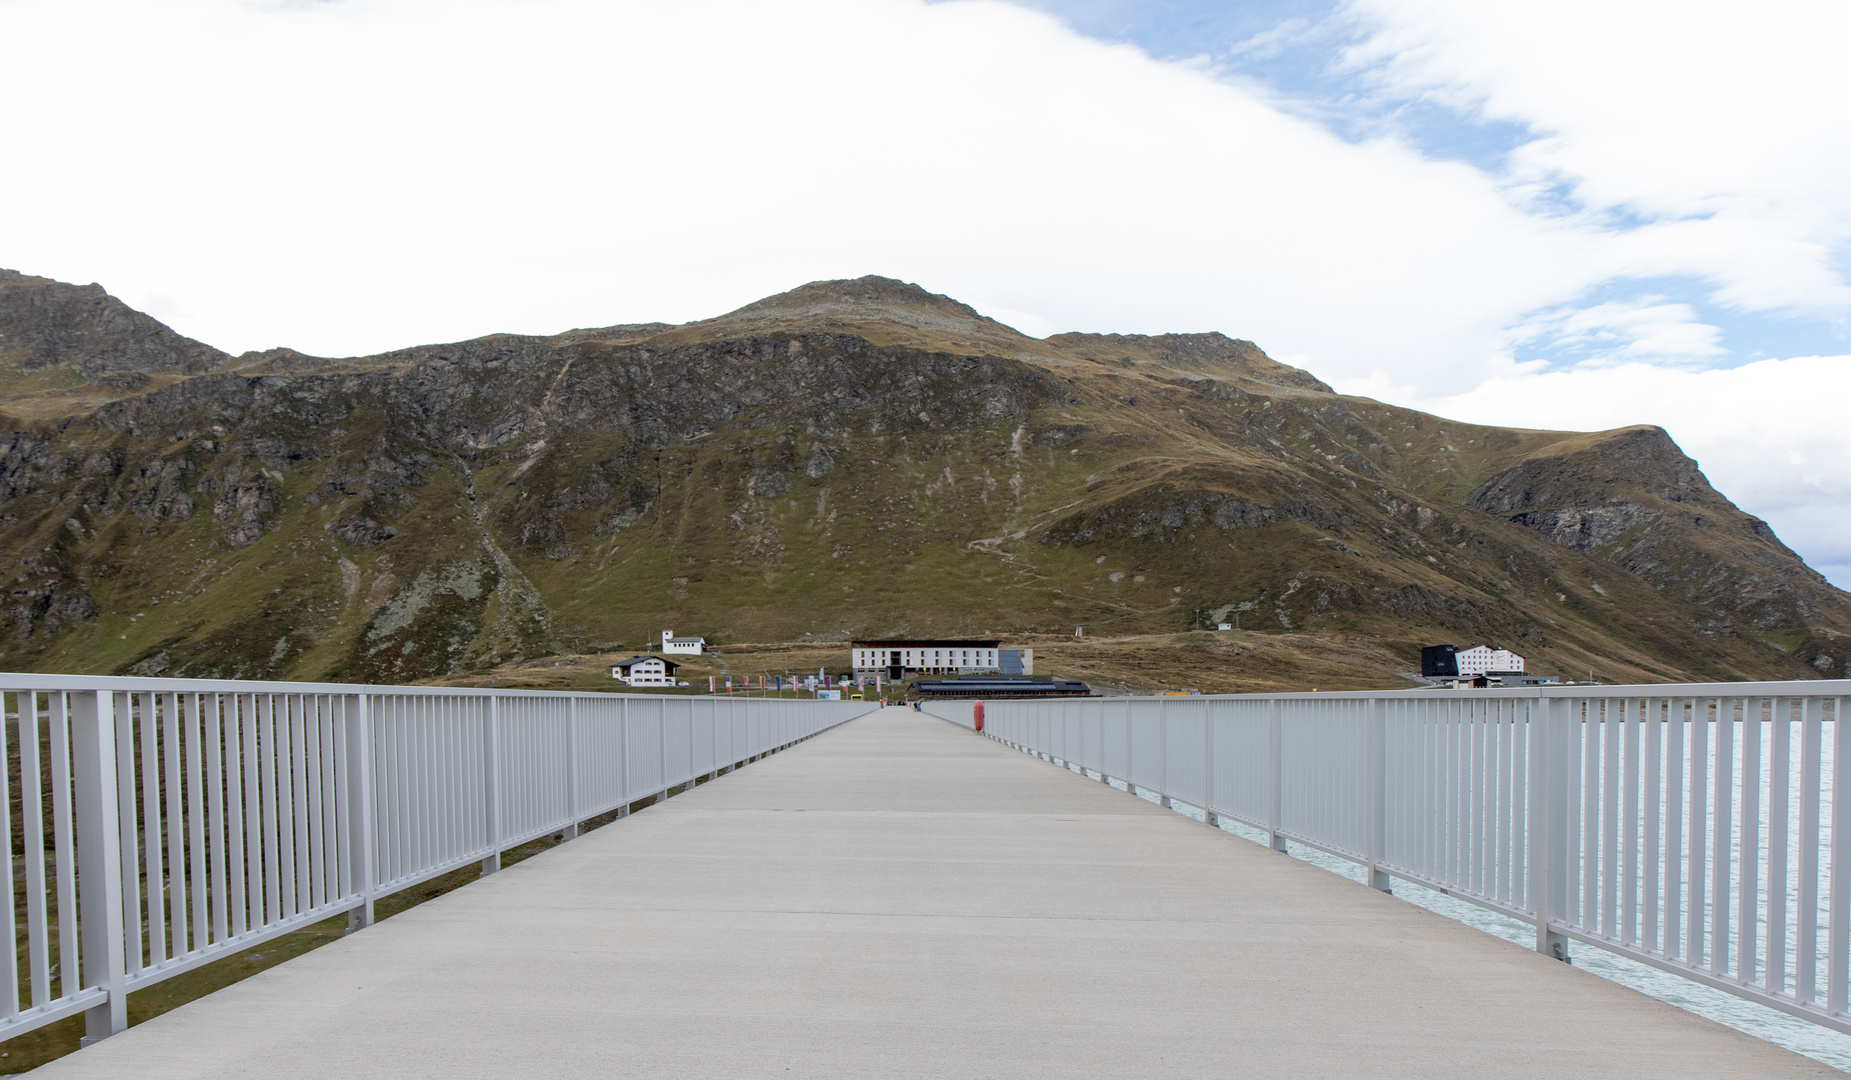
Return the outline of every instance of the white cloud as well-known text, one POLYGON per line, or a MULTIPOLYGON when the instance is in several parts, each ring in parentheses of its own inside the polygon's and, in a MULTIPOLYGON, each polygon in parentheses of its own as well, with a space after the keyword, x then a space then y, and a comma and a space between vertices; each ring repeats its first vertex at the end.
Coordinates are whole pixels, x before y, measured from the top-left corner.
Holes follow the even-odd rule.
MULTIPOLYGON (((1541 5, 1484 4, 1473 0, 1348 0, 1345 12, 1371 35, 1347 61, 1389 97, 1425 98, 1484 119, 1524 124, 1540 137, 1516 150, 1504 179, 1513 200, 1542 214, 1565 212, 1545 194, 1565 184, 1583 222, 1609 221, 1591 252, 1603 279, 1685 277, 1705 282, 1693 295, 1723 312, 1799 315, 1843 323, 1851 305, 1851 126, 1843 119, 1851 78, 1841 47, 1851 32, 1851 7, 1808 0, 1774 0, 1756 5, 1571 0, 1541 5)), ((1851 585, 1851 440, 1835 407, 1851 388, 1851 356, 1765 361, 1730 370, 1694 371, 1691 366, 1727 360, 1721 330, 1678 297, 1599 303, 1567 295, 1510 326, 1509 344, 1544 343, 1584 360, 1573 370, 1549 372, 1492 357, 1482 386, 1448 398, 1417 382, 1403 399, 1480 422, 1588 430, 1639 422, 1658 422, 1703 463, 1712 480, 1841 585, 1851 585)), ((1359 387, 1409 382, 1390 371, 1359 387)))
POLYGON ((19 0, 0 5, 0 38, 34 41, 0 72, 9 107, 9 141, 39 167, 0 172, 0 200, 39 211, 0 221, 0 265, 105 284, 134 302, 178 298, 153 310, 185 331, 232 350, 280 345, 344 354, 499 330, 548 331, 580 323, 703 317, 813 278, 888 273, 1025 314, 1023 321, 1051 328, 1132 331, 1223 329, 1314 360, 1327 376, 1379 366, 1469 370, 1512 320, 1587 283, 1586 235, 1523 217, 1482 173, 1386 142, 1352 145, 1202 71, 1082 37, 1052 18, 1002 3, 905 0, 697 0, 673 5, 556 0, 359 0, 278 11, 213 0, 161 4, 19 0))
POLYGON ((1543 136, 1516 152, 1510 179, 1514 185, 1566 181, 1584 206, 1639 216, 1653 224, 1627 233, 1614 250, 1631 274, 1702 274, 1715 286, 1717 300, 1741 310, 1844 311, 1851 299, 1842 271, 1844 248, 1851 239, 1851 125, 1844 122, 1843 103, 1851 99, 1851 66, 1844 63, 1843 44, 1851 35, 1851 6, 1814 0, 1768 0, 1758 3, 1567 0, 1546 4, 1488 4, 1475 0, 1349 0, 1347 11, 1373 32, 1348 58, 1392 94, 1425 97, 1492 119, 1525 124, 1543 136))
POLYGON ((1314 24, 1304 18, 1290 18, 1267 30, 1262 31, 1236 43, 1227 50, 1227 55, 1245 60, 1257 60, 1268 59, 1278 55, 1285 47, 1301 39, 1314 28, 1314 24))
POLYGON ((1556 350, 1599 353, 1583 363, 1596 365, 1621 360, 1652 358, 1698 360, 1720 356, 1726 352, 1719 343, 1720 328, 1701 322, 1692 306, 1658 297, 1648 297, 1641 300, 1556 308, 1530 317, 1513 330, 1513 340, 1546 340, 1556 350))
POLYGON ((1841 587, 1851 583, 1851 468, 1851 427, 1844 423, 1843 403, 1851 398, 1851 355, 1760 361, 1732 369, 1700 371, 1638 363, 1566 371, 1530 372, 1495 378, 1465 393, 1411 402, 1421 408, 1465 421, 1549 429, 1596 430, 1645 422, 1660 425, 1703 467, 1711 482, 1746 510, 1770 522, 1782 539, 1841 587))

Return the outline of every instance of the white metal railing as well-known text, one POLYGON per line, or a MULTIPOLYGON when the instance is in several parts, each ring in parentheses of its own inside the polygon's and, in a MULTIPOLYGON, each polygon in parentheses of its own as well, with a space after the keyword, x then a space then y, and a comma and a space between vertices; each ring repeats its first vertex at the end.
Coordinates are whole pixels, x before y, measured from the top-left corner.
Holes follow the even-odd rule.
MULTIPOLYGON (((1835 738, 1851 693, 1851 681, 1792 682, 984 702, 984 734, 1025 751, 1201 810, 1212 825, 1226 819, 1260 830, 1278 851, 1290 840, 1359 863, 1377 889, 1398 876, 1531 924, 1540 950, 1566 959, 1568 939, 1579 940, 1842 1031, 1851 1031, 1851 797, 1851 747, 1835 738)), ((926 702, 924 710, 971 728, 973 702, 926 702)))
POLYGON ((376 899, 472 862, 495 871, 502 852, 546 834, 576 835, 580 823, 800 741, 871 709, 866 703, 728 699, 348 685, 0 674, 0 738, 7 767, 0 777, 0 845, 10 852, 3 894, 18 956, 0 988, 0 1040, 82 1011, 90 1040, 125 1028, 127 993, 324 918, 347 913, 353 927, 369 925, 376 899))

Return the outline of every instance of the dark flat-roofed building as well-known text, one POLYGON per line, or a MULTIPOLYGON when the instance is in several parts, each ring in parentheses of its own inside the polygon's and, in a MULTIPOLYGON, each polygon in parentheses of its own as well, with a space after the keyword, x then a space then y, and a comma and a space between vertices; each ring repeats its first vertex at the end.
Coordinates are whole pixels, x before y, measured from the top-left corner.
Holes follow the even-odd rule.
POLYGON ((1093 688, 1081 681, 1061 678, 1038 679, 1022 676, 976 676, 953 679, 916 681, 913 685, 912 694, 920 698, 933 699, 957 698, 976 699, 1028 699, 1081 696, 1090 696, 1093 688))

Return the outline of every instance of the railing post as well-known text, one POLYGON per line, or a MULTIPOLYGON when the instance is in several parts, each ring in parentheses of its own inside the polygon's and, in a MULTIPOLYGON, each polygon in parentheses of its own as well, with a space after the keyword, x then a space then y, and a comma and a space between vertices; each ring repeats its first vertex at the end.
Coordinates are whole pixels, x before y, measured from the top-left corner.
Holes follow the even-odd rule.
POLYGON ((1168 710, 1163 699, 1158 699, 1157 713, 1159 733, 1158 743, 1159 759, 1158 788, 1160 805, 1165 808, 1172 808, 1167 772, 1168 760, 1167 738, 1168 718, 1168 710))
MULTIPOLYGON (((1842 1016, 1847 1010, 1847 984, 1851 979, 1851 909, 1851 799, 1841 798, 1839 794, 1851 788, 1851 746, 1847 745, 1846 707, 1851 698, 1839 697, 1834 704, 1834 737, 1833 741, 1831 834, 1829 852, 1830 907, 1828 914, 1826 1009, 1829 1015, 1842 1016)), ((1745 920, 1744 930, 1753 929, 1745 920)), ((1728 768, 1725 760, 1720 769, 1728 768)))
POLYGON ((481 860, 480 873, 484 876, 497 872, 500 868, 500 790, 498 762, 498 696, 490 695, 487 700, 488 707, 484 722, 484 824, 488 854, 481 860))
POLYGON ((349 912, 348 933, 371 926, 373 922, 376 885, 376 832, 374 820, 375 774, 376 766, 370 720, 371 694, 353 695, 354 706, 346 733, 351 774, 349 785, 351 836, 348 853, 352 883, 362 899, 362 905, 349 912))
POLYGON ((1283 725, 1279 702, 1276 698, 1269 701, 1269 759, 1267 772, 1268 782, 1268 820, 1269 846, 1276 851, 1283 852, 1287 850, 1285 838, 1279 833, 1282 822, 1282 789, 1283 725))
MULTIPOLYGON (((619 698, 618 703, 620 792, 623 802, 618 812, 618 818, 628 816, 631 804, 635 801, 630 782, 630 768, 631 762, 630 745, 629 702, 627 698, 619 698)), ((748 725, 748 739, 751 733, 748 725)))
POLYGON ((85 1011, 85 1046, 127 1028, 126 1011, 124 921, 113 696, 107 692, 74 692, 70 694, 75 824, 77 841, 82 984, 102 988, 108 995, 104 1002, 85 1011))
POLYGON ((1386 720, 1382 700, 1372 697, 1367 702, 1366 796, 1365 811, 1367 882, 1371 887, 1384 892, 1391 892, 1389 873, 1379 867, 1385 858, 1386 809, 1385 775, 1386 743, 1386 720))
POLYGON ((1567 779, 1568 732, 1573 702, 1569 699, 1543 698, 1539 691, 1536 709, 1530 722, 1529 795, 1526 862, 1528 874, 1528 892, 1536 914, 1536 951, 1560 960, 1569 960, 1567 938, 1550 926, 1565 908, 1567 877, 1566 841, 1568 804, 1567 779))
POLYGON ((1213 705, 1205 700, 1201 703, 1204 721, 1203 807, 1205 823, 1212 827, 1219 828, 1219 819, 1213 807, 1215 802, 1214 770, 1215 766, 1214 745, 1214 724, 1213 705))
POLYGON ((578 732, 577 717, 578 697, 572 697, 567 701, 567 714, 565 759, 566 799, 568 821, 560 836, 562 842, 574 839, 579 835, 577 757, 578 732))

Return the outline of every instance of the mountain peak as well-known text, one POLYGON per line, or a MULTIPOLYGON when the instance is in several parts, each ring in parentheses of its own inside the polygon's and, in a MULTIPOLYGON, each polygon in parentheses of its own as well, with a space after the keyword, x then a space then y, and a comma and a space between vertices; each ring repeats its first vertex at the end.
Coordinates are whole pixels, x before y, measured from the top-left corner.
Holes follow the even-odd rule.
POLYGON ((776 333, 845 333, 861 337, 878 346, 906 346, 941 352, 986 354, 1040 361, 1064 359, 1039 341, 984 315, 949 296, 933 293, 915 284, 873 274, 859 278, 815 281, 754 302, 715 318, 687 324, 663 336, 670 339, 717 340, 776 333))
POLYGON ((104 376, 159 373, 196 374, 213 369, 228 359, 225 353, 177 333, 150 316, 133 309, 95 283, 79 286, 0 268, 0 360, 7 367, 29 372, 60 366, 69 367, 91 383, 105 382, 104 376))
POLYGON ((782 293, 753 302, 725 315, 714 321, 761 317, 774 313, 801 312, 816 314, 836 312, 899 318, 911 322, 945 320, 1002 325, 981 315, 974 309, 946 295, 933 293, 915 284, 877 275, 867 275, 859 278, 814 281, 782 293))

